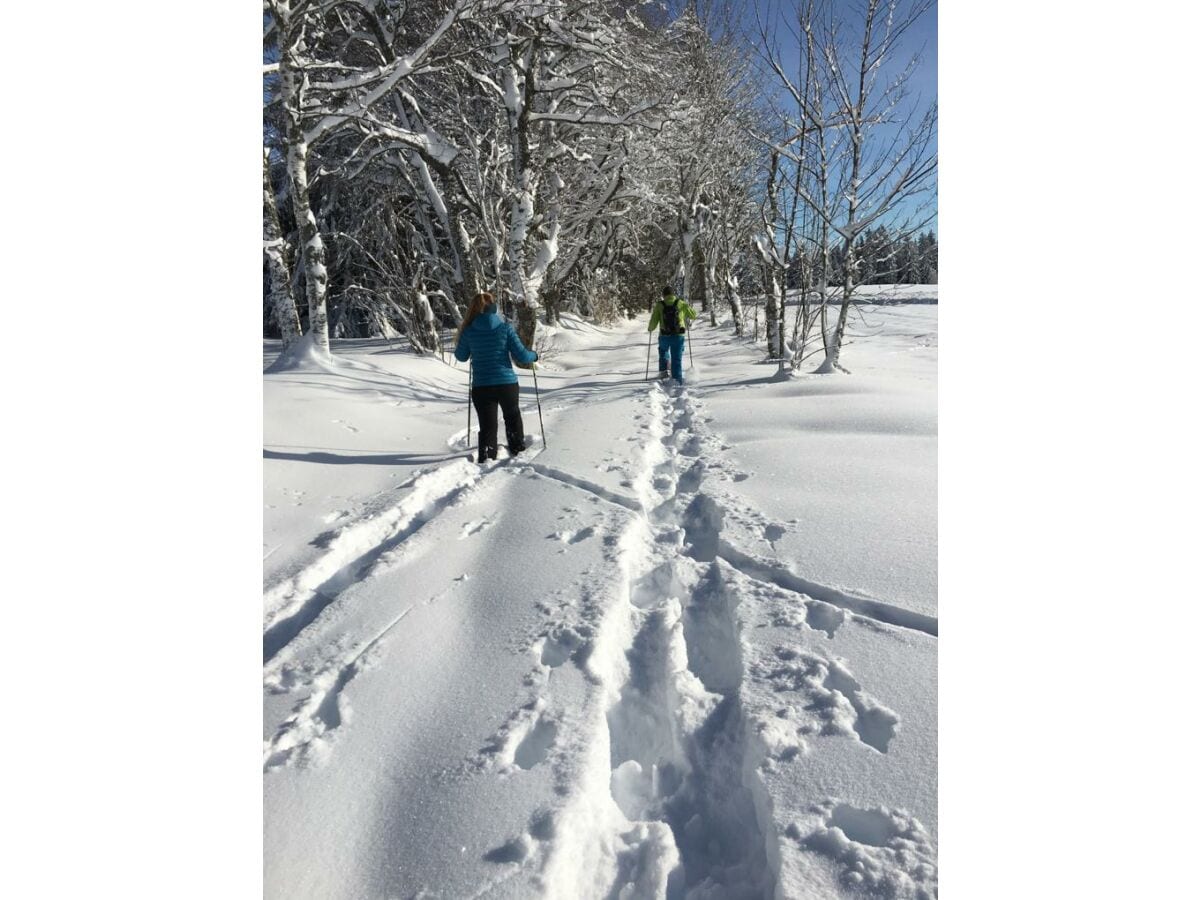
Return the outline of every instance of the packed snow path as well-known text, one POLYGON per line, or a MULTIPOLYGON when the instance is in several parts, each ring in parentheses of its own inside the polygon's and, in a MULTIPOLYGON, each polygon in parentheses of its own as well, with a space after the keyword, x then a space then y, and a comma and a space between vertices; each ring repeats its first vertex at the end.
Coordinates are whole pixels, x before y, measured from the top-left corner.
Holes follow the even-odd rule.
MULTIPOLYGON (((863 583, 832 579, 813 559, 828 559, 835 574, 855 565, 798 527, 807 496, 791 416, 808 390, 819 418, 845 409, 838 391, 887 392, 868 375, 839 381, 812 377, 772 385, 752 349, 721 329, 697 329, 687 388, 645 380, 645 318, 608 330, 561 331, 539 379, 550 449, 480 467, 466 460, 462 376, 432 360, 407 360, 393 387, 373 364, 348 362, 335 371, 269 376, 311 407, 319 384, 339 400, 328 424, 371 444, 354 453, 289 438, 273 445, 268 411, 269 496, 304 500, 336 482, 340 507, 322 512, 317 533, 296 512, 273 534, 269 509, 264 631, 266 892, 269 897, 723 897, 936 896, 936 606, 915 558, 932 542, 928 520, 908 522, 915 554, 862 563, 863 583), (388 429, 366 411, 404 409, 417 423, 418 452, 388 452, 388 429), (745 408, 776 392, 765 420, 745 423, 745 408), (347 486, 341 473, 361 466, 373 473, 347 486), (785 459, 763 445, 788 440, 785 459), (755 480, 773 496, 755 498, 755 480)), ((893 393, 852 427, 805 432, 837 441, 862 433, 909 448, 911 494, 928 485, 923 406, 896 428, 879 426, 879 407, 895 420, 893 393)), ((897 313, 882 348, 928 347, 928 335, 897 313)), ((521 376, 526 429, 538 431, 531 388, 521 376)), ((836 471, 856 483, 852 460, 836 471)))

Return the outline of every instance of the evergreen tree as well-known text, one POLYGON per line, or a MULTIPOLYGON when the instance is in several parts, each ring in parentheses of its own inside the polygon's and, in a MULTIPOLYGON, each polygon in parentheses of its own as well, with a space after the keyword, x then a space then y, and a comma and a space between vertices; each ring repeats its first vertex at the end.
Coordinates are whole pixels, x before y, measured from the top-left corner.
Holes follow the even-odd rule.
POLYGON ((920 236, 917 242, 918 268, 919 283, 928 284, 937 284, 937 238, 934 232, 930 230, 920 236))

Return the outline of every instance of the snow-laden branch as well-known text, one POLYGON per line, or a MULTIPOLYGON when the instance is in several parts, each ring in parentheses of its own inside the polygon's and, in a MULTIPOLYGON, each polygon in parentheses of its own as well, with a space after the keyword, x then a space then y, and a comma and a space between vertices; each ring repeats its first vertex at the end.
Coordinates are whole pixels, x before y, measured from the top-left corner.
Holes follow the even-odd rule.
POLYGON ((337 92, 352 90, 375 84, 371 90, 349 102, 336 112, 325 115, 305 131, 305 141, 311 144, 324 135, 355 117, 387 95, 402 80, 410 75, 424 63, 452 26, 469 17, 483 0, 458 0, 445 15, 435 29, 421 45, 410 53, 396 59, 388 65, 335 82, 309 84, 309 91, 337 92))

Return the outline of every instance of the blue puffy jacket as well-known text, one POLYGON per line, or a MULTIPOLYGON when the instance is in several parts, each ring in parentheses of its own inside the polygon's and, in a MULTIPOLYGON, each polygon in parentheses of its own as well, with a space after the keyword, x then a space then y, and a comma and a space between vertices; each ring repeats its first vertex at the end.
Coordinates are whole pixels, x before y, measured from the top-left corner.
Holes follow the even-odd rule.
POLYGON ((501 318, 496 311, 496 306, 492 304, 485 307, 483 312, 463 331, 455 349, 455 357, 463 362, 473 358, 473 384, 482 386, 517 383, 518 379, 512 368, 510 356, 523 366, 538 360, 537 353, 529 350, 523 345, 512 326, 501 318))

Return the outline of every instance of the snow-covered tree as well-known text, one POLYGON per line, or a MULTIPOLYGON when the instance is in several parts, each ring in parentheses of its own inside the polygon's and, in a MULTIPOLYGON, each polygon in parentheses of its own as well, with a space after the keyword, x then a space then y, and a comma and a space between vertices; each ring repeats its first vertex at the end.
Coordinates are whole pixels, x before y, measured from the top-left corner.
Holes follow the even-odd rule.
POLYGON ((786 31, 760 25, 766 63, 796 112, 782 117, 782 135, 763 135, 764 141, 796 168, 795 193, 809 211, 815 231, 811 241, 817 251, 816 284, 824 360, 817 371, 825 374, 841 368, 839 361, 854 290, 865 281, 860 238, 883 224, 906 236, 928 222, 927 207, 917 202, 931 190, 936 173, 936 104, 920 110, 907 103, 906 86, 914 61, 894 72, 902 35, 931 7, 931 0, 868 0, 855 8, 821 0, 807 0, 793 9, 786 31), (791 71, 783 64, 786 57, 770 34, 793 36, 801 63, 791 71), (834 260, 833 240, 839 241, 840 273, 837 298, 831 298, 828 291, 834 260), (831 321, 830 304, 837 299, 837 321, 831 321))
POLYGON ((751 81, 745 50, 730 34, 714 41, 701 11, 692 3, 664 33, 668 43, 663 52, 662 69, 675 79, 675 99, 664 131, 665 145, 659 157, 668 163, 662 176, 653 180, 653 204, 674 223, 673 269, 685 296, 699 304, 714 326, 718 320, 718 298, 723 297, 729 303, 735 330, 741 332, 740 297, 730 286, 729 271, 741 254, 750 250, 751 195, 760 157, 748 135, 756 90, 751 81))
MULTIPOLYGON (((726 307, 736 333, 742 332, 741 295, 761 289, 768 295, 768 354, 785 368, 806 356, 810 332, 822 331, 827 358, 839 348, 845 324, 828 321, 829 285, 839 258, 854 290, 867 255, 878 270, 880 227, 894 228, 886 213, 919 186, 921 172, 895 164, 878 140, 899 107, 897 89, 874 84, 899 21, 892 5, 868 4, 865 92, 841 75, 851 54, 846 12, 817 0, 804 0, 793 33, 801 46, 802 69, 786 73, 779 48, 760 37, 784 101, 764 111, 735 6, 722 0, 673 0, 662 7, 624 0, 434 0, 419 4, 387 0, 369 4, 324 0, 266 0, 265 148, 287 167, 274 220, 266 201, 269 173, 264 176, 265 305, 295 345, 295 327, 306 326, 305 345, 325 354, 332 335, 405 335, 415 352, 433 351, 478 290, 492 290, 530 344, 540 315, 552 322, 562 311, 643 310, 670 279, 716 323, 726 307), (786 295, 800 297, 789 346, 786 295), (864 146, 855 170, 855 140, 864 146)), ((887 232, 895 269, 907 233, 887 232)), ((928 270, 928 250, 916 245, 917 268, 928 270)))
POLYGON ((441 150, 436 135, 404 128, 379 117, 377 112, 395 103, 396 93, 408 79, 437 65, 438 52, 444 50, 457 25, 479 11, 485 0, 458 0, 437 11, 416 40, 399 25, 407 19, 420 20, 406 5, 379 3, 373 9, 340 0, 265 0, 267 38, 277 47, 279 88, 291 200, 298 230, 308 309, 308 333, 313 351, 326 357, 329 352, 326 243, 312 205, 313 175, 309 164, 315 146, 355 130, 361 133, 387 132, 397 143, 438 157, 441 150))
MULTIPOLYGON (((647 83, 653 59, 643 51, 648 45, 636 19, 619 15, 616 5, 606 0, 555 0, 551 2, 516 2, 505 4, 500 15, 474 24, 487 32, 488 54, 470 73, 502 103, 508 182, 504 189, 507 211, 503 240, 507 294, 516 311, 518 332, 525 342, 532 343, 543 290, 557 262, 566 229, 584 242, 593 236, 591 222, 618 194, 626 155, 621 146, 622 132, 654 126, 661 97, 632 94, 626 87, 634 79, 647 83)), ((556 282, 561 285, 578 259, 579 248, 556 282)))
POLYGON ((270 175, 269 150, 264 147, 263 162, 263 247, 268 271, 269 299, 268 306, 281 334, 283 348, 285 352, 297 342, 301 335, 299 317, 291 290, 285 243, 280 224, 274 191, 270 175))
MULTIPOLYGON (((844 124, 843 135, 848 144, 832 195, 840 199, 829 222, 846 249, 837 323, 832 326, 823 320, 824 360, 817 371, 826 374, 841 368, 840 356, 854 290, 861 282, 854 246, 859 236, 878 223, 891 222, 905 203, 930 191, 936 172, 936 103, 921 111, 903 109, 905 85, 912 70, 911 64, 889 79, 884 66, 895 63, 901 35, 932 6, 931 0, 907 2, 867 0, 861 14, 842 24, 836 20, 825 34, 822 51, 836 117, 844 124)), ((921 226, 924 208, 903 218, 897 229, 907 233, 921 226)))

